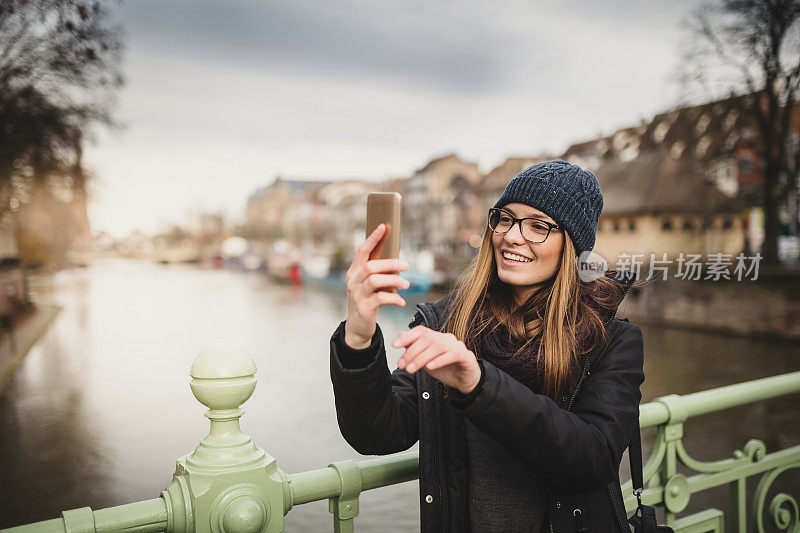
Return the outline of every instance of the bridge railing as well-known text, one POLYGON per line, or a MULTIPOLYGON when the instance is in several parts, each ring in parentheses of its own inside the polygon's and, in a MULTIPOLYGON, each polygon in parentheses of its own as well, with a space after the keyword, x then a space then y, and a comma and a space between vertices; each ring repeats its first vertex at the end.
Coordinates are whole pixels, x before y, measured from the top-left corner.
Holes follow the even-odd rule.
MULTIPOLYGON (((284 531, 284 516, 296 505, 328 499, 335 532, 352 532, 359 509, 359 495, 364 491, 418 478, 418 453, 409 452, 357 462, 349 460, 332 463, 327 468, 286 475, 272 458, 240 431, 241 405, 254 393, 256 366, 249 354, 232 346, 220 346, 200 352, 191 368, 191 389, 196 398, 210 409, 204 414, 210 421, 210 430, 191 454, 178 459, 172 482, 158 498, 95 511, 87 507, 63 512, 61 518, 0 530, 0 533, 151 533, 156 532, 271 533, 284 531)), ((640 426, 655 428, 655 444, 644 468, 644 503, 664 508, 666 522, 679 533, 724 532, 724 513, 717 509, 708 509, 686 516, 677 517, 687 506, 693 494, 718 486, 730 485, 733 512, 731 517, 736 531, 764 531, 764 514, 768 492, 775 479, 787 470, 800 468, 800 445, 768 453, 762 441, 752 439, 730 457, 707 463, 690 457, 682 443, 685 420, 740 405, 800 392, 800 371, 681 396, 669 395, 640 406, 640 426), (746 479, 761 475, 752 503, 747 504, 746 479), (688 475, 678 472, 678 462, 692 472, 688 475)), ((768 510, 772 524, 780 530, 800 532, 798 505, 794 497, 780 492, 771 499, 768 510)), ((629 514, 637 505, 629 482, 622 486, 629 514)))

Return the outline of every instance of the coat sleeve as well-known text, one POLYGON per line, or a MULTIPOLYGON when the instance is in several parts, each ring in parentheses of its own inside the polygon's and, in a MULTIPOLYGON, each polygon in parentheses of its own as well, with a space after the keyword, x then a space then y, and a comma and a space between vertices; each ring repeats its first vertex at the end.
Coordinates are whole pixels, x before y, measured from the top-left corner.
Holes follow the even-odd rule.
POLYGON ((470 418, 474 425, 495 439, 513 455, 540 475, 554 488, 584 491, 599 489, 617 476, 622 455, 630 440, 634 423, 639 414, 640 386, 644 380, 643 365, 643 341, 640 327, 626 322, 620 322, 621 332, 610 340, 606 352, 594 365, 576 397, 572 411, 561 409, 549 397, 535 393, 500 369, 484 361, 484 380, 477 394, 469 398, 455 395, 452 401, 457 411, 470 418))
POLYGON ((362 350, 354 350, 344 343, 344 321, 336 330, 330 340, 330 370, 339 427, 344 438, 355 450, 364 455, 384 455, 409 449, 418 439, 418 420, 416 378, 403 370, 398 369, 391 373, 388 368, 383 336, 378 325, 370 346, 362 350))

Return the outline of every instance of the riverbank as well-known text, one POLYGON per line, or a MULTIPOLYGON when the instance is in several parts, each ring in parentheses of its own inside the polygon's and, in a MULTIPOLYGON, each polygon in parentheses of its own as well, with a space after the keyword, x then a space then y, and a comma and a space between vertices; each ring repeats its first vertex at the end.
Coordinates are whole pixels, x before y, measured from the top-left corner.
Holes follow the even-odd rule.
POLYGON ((58 306, 43 304, 37 304, 32 312, 21 318, 9 335, 5 335, 0 342, 0 389, 2 389, 13 373, 22 362, 29 351, 36 342, 47 330, 49 326, 61 310, 58 306))
POLYGON ((717 281, 703 280, 692 281, 673 279, 646 282, 631 289, 620 307, 618 314, 642 324, 728 334, 766 340, 785 340, 800 343, 800 276, 783 272, 769 275, 757 280, 721 280, 717 281))

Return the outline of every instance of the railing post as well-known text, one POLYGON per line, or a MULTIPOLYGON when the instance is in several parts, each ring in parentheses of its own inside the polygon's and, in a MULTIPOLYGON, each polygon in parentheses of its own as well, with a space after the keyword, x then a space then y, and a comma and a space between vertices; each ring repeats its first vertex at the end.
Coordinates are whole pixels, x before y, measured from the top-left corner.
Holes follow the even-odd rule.
POLYGON ((90 507, 86 507, 77 509, 61 512, 64 524, 64 528, 67 533, 95 533, 95 524, 94 513, 90 507))
POLYGON ((665 508, 665 523, 672 528, 675 524, 676 514, 684 510, 688 504, 691 495, 686 476, 677 473, 677 456, 678 444, 682 441, 683 433, 683 425, 689 414, 687 407, 681 396, 673 394, 658 398, 653 401, 660 403, 666 407, 669 413, 669 419, 664 426, 663 432, 658 433, 658 437, 664 439, 666 446, 664 465, 660 472, 660 486, 663 487, 662 498, 665 508))
POLYGON ((167 533, 271 533, 282 532, 284 528, 284 474, 278 469, 275 459, 256 446, 250 437, 240 431, 239 420, 244 412, 240 407, 254 392, 256 385, 256 366, 253 360, 245 351, 233 346, 216 346, 203 351, 196 358, 190 370, 192 392, 198 401, 209 408, 205 415, 210 421, 210 433, 202 439, 193 453, 178 459, 173 481, 162 494, 167 506, 167 533))
POLYGON ((340 481, 340 493, 338 497, 329 499, 329 510, 334 516, 334 533, 354 533, 354 519, 359 513, 359 496, 362 490, 362 477, 360 469, 354 461, 346 460, 327 465, 337 471, 340 481))

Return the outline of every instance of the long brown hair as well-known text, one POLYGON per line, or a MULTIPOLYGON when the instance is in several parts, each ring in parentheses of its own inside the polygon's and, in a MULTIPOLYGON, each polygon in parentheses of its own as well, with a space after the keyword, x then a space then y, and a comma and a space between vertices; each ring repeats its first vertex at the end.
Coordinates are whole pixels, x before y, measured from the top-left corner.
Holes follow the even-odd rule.
POLYGON ((543 385, 543 393, 555 400, 564 390, 570 370, 577 360, 578 354, 586 353, 605 341, 606 333, 604 322, 615 310, 625 292, 620 284, 605 276, 590 282, 582 282, 579 276, 577 255, 571 240, 566 233, 558 271, 552 278, 544 283, 520 306, 515 302, 511 287, 499 279, 492 240, 492 230, 486 225, 479 252, 456 282, 454 299, 445 326, 445 331, 452 333, 473 351, 477 348, 475 339, 490 326, 505 325, 519 349, 512 357, 534 353, 543 385))

